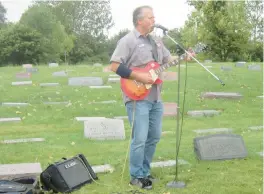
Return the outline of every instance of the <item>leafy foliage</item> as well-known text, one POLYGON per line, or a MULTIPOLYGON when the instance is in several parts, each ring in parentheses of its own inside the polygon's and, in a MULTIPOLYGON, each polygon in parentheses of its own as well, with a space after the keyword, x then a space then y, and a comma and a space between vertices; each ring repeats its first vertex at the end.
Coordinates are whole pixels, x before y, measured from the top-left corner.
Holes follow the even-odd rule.
POLYGON ((31 63, 37 63, 40 61, 40 57, 42 54, 41 46, 41 42, 42 38, 40 33, 33 29, 27 26, 20 24, 14 24, 16 25, 11 25, 8 27, 0 31, 0 48, 1 46, 0 54, 1 64, 10 63, 14 64, 31 63))

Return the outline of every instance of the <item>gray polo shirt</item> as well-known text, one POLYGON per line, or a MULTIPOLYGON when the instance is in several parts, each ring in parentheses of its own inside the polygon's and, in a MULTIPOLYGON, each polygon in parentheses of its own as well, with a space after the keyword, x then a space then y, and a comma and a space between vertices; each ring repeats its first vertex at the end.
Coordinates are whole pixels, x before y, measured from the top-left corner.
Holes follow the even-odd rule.
MULTIPOLYGON (((118 41, 117 46, 109 62, 117 62, 126 64, 127 67, 145 67, 147 63, 154 60, 152 52, 152 46, 148 38, 143 36, 135 29, 134 29, 118 41)), ((167 63, 170 56, 170 52, 164 45, 162 41, 156 37, 151 36, 155 42, 157 47, 158 57, 158 64, 162 65, 167 63)), ((161 101, 161 92, 162 84, 157 85, 153 84, 150 92, 148 96, 143 100, 154 101, 161 101)), ((131 100, 122 91, 123 95, 124 104, 125 103, 131 100)))

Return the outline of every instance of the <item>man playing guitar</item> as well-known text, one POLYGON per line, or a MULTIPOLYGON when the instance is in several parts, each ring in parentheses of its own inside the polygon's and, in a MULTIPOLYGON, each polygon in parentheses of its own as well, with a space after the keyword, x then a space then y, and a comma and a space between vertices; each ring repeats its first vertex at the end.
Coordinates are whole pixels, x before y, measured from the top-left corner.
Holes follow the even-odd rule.
POLYGON ((152 7, 147 6, 142 6, 135 9, 133 13, 133 19, 134 29, 118 41, 117 45, 110 61, 110 69, 124 79, 135 81, 142 84, 153 84, 147 96, 142 99, 136 101, 130 98, 123 92, 123 99, 131 126, 133 126, 131 143, 130 148, 130 173, 131 179, 130 184, 138 186, 145 189, 152 189, 152 183, 155 179, 151 176, 150 167, 155 151, 157 143, 160 141, 161 134, 163 111, 163 106, 161 96, 161 92, 162 84, 154 84, 153 78, 149 72, 143 71, 133 71, 133 67, 140 68, 144 68, 148 63, 153 61, 159 63, 161 66, 167 63, 172 59, 169 50, 164 45, 162 41, 155 38, 150 35, 154 28, 155 20, 152 7))

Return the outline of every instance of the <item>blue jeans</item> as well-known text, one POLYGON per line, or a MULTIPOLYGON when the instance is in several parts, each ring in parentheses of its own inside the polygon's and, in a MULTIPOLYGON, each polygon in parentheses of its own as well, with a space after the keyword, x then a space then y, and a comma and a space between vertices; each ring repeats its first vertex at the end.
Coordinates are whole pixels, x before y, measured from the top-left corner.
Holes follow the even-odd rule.
MULTIPOLYGON (((142 178, 150 175, 150 164, 152 161, 154 153, 156 149, 156 145, 159 141, 161 136, 161 132, 163 112, 163 106, 162 102, 138 101, 136 101, 135 108, 134 123, 130 148, 130 174, 131 178, 142 178)), ((132 127, 133 111, 134 101, 126 102, 126 108, 130 124, 132 127)))

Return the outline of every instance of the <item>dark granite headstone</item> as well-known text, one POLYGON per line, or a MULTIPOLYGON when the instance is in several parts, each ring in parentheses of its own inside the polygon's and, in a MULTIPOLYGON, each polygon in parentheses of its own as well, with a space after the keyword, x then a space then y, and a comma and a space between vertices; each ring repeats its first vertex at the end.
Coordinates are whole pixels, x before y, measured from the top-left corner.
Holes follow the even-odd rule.
POLYGON ((216 134, 212 135, 207 136, 194 138, 194 151, 196 155, 199 160, 223 160, 227 159, 244 158, 247 156, 247 152, 242 136, 233 134, 216 134))

